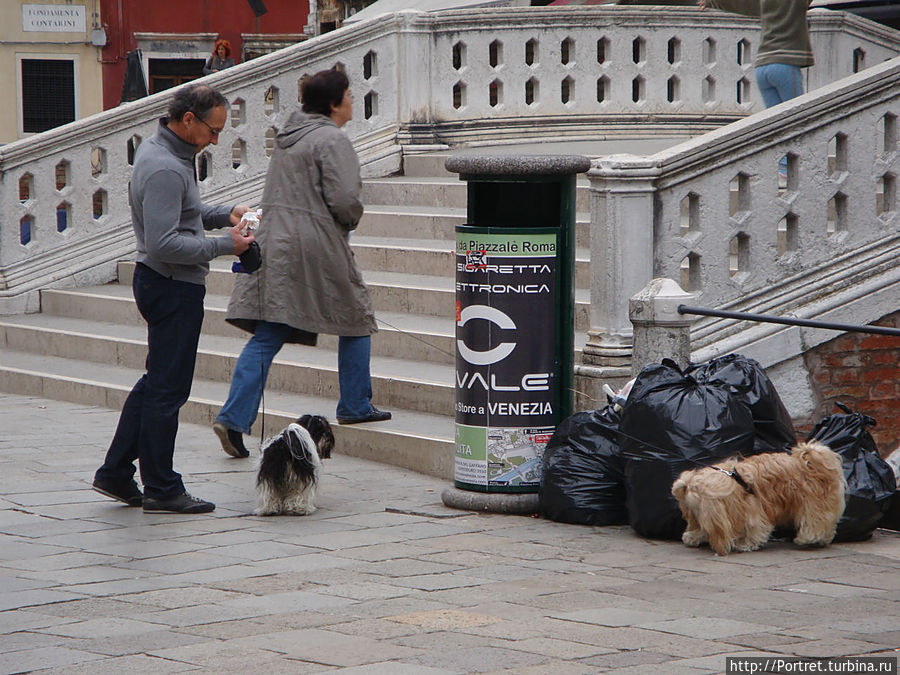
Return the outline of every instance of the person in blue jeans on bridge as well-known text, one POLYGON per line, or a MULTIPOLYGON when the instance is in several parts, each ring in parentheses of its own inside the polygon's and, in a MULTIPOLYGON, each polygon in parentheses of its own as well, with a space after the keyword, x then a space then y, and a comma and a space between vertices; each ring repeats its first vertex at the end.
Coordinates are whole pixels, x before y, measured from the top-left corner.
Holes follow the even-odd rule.
POLYGON ((318 333, 339 335, 338 362, 340 393, 336 414, 338 424, 349 424, 389 420, 392 415, 373 406, 370 367, 370 336, 377 331, 371 299, 350 247, 349 237, 362 216, 360 165, 354 148, 342 128, 352 117, 353 99, 345 73, 335 69, 317 72, 302 84, 302 108, 291 111, 276 136, 275 147, 268 167, 261 204, 262 214, 256 237, 262 251, 262 266, 256 274, 237 274, 225 320, 253 334, 235 365, 229 395, 213 426, 225 452, 234 457, 249 457, 241 434, 249 434, 255 421, 271 362, 285 343, 315 345, 318 333))
POLYGON ((702 9, 711 8, 760 18, 761 36, 754 64, 757 83, 767 108, 803 94, 803 77, 801 69, 814 65, 814 60, 807 23, 807 11, 811 0, 698 0, 698 6, 702 9))

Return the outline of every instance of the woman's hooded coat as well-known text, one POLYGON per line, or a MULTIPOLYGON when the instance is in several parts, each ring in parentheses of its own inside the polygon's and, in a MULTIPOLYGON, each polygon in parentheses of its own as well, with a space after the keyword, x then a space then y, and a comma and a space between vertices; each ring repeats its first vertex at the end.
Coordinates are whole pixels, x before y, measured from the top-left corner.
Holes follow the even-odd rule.
POLYGON ((275 140, 276 146, 270 160, 261 204, 262 212, 261 223, 255 235, 262 252, 262 266, 256 274, 235 274, 235 284, 226 316, 228 322, 250 332, 254 331, 257 320, 286 324, 296 329, 288 341, 314 345, 318 333, 346 336, 365 336, 377 331, 371 300, 349 245, 349 234, 357 225, 362 215, 360 167, 357 156, 348 137, 326 116, 295 111, 290 114, 275 140))

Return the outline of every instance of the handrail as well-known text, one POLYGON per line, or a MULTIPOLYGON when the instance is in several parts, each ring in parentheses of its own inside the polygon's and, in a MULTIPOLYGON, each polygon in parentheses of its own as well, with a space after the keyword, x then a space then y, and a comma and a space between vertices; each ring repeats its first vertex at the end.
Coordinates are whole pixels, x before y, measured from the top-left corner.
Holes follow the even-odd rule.
POLYGON ((794 317, 781 317, 761 314, 720 310, 682 305, 678 305, 677 310, 679 314, 685 314, 751 321, 776 324, 807 327, 841 331, 894 336, 900 337, 900 329, 896 328, 877 326, 863 326, 852 324, 839 323, 802 319, 794 317))

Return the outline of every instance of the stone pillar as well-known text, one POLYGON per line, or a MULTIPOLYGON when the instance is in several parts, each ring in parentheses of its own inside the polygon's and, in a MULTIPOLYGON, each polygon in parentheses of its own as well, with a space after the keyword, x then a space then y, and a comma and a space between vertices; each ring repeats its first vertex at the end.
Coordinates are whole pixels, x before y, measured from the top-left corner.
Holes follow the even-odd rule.
POLYGON ((396 118, 399 122, 398 139, 406 155, 407 146, 430 145, 440 142, 435 138, 433 108, 437 89, 443 87, 449 90, 453 84, 440 78, 433 68, 436 58, 433 53, 434 45, 430 24, 431 16, 419 10, 405 9, 395 14, 397 21, 397 105, 396 118))
POLYGON ((591 183, 591 286, 590 328, 582 356, 585 365, 617 370, 627 369, 631 363, 632 341, 632 327, 629 320, 627 299, 644 287, 653 277, 654 252, 653 245, 655 182, 658 171, 643 158, 629 155, 615 155, 601 160, 588 172, 591 183))
POLYGON ((630 298, 629 305, 629 314, 633 327, 632 375, 636 376, 645 365, 658 362, 665 358, 670 358, 683 368, 690 363, 691 348, 690 341, 690 326, 693 319, 688 315, 679 314, 677 309, 680 304, 694 305, 698 294, 685 292, 675 281, 665 278, 655 278, 646 287, 630 298))

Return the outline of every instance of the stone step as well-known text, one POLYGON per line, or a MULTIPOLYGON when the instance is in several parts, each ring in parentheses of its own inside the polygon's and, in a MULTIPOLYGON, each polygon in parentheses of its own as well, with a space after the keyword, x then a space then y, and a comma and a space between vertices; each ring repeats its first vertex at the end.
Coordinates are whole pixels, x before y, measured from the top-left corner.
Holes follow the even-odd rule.
MULTIPOLYGON (((383 312, 412 314, 431 317, 455 317, 455 279, 449 276, 441 276, 395 272, 364 270, 363 275, 369 290, 376 313, 376 319, 383 312)), ((230 270, 231 261, 223 258, 212 262, 207 280, 207 295, 230 297, 234 281, 234 274, 230 270)), ((589 324, 589 288, 575 289, 575 331, 586 331, 589 324)), ((119 264, 119 282, 130 287, 134 266, 133 262, 123 262, 119 264)), ((226 298, 222 307, 228 306, 226 298)))
MULTIPOLYGON (((633 136, 616 134, 608 136, 596 134, 590 139, 557 140, 549 139, 539 143, 523 143, 505 142, 493 145, 470 146, 422 145, 403 147, 403 174, 412 177, 436 177, 457 176, 445 169, 445 161, 452 156, 479 155, 499 156, 510 155, 532 156, 537 155, 578 155, 594 159, 619 154, 648 156, 674 146, 690 138, 690 136, 666 134, 658 131, 650 133, 641 132, 633 136)), ((579 181, 588 182, 585 174, 577 176, 579 181)))
MULTIPOLYGON (((379 328, 372 341, 372 355, 399 358, 430 363, 451 365, 455 364, 455 325, 453 317, 432 317, 401 313, 379 312, 376 317, 379 328)), ((134 327, 145 325, 135 305, 130 285, 124 283, 113 283, 102 286, 79 289, 47 289, 42 292, 42 314, 64 318, 81 319, 134 327)), ((225 311, 229 297, 206 294, 203 334, 246 339, 249 334, 225 322, 225 311)), ((320 335, 317 348, 336 353, 338 340, 336 336, 320 335)), ((586 331, 575 331, 576 361, 587 339, 586 331)))
POLYGON ((466 223, 466 212, 464 208, 450 208, 439 206, 366 204, 364 213, 357 229, 351 236, 351 246, 356 237, 362 235, 407 238, 419 238, 432 240, 455 241, 455 227, 466 223))
MULTIPOLYGON (((365 201, 365 210, 356 232, 360 235, 408 238, 423 238, 453 241, 456 226, 466 224, 465 203, 458 207, 451 207, 441 204, 436 196, 425 200, 421 195, 411 203, 397 203, 387 204, 365 201)), ((588 187, 579 185, 578 200, 578 212, 576 216, 576 246, 589 249, 590 211, 589 198, 582 198, 582 191, 588 187)), ((261 188, 255 191, 243 193, 233 201, 258 206, 262 196, 261 188)), ((381 194, 380 182, 388 179, 367 179, 363 185, 371 184, 370 192, 377 196, 381 194)), ((430 190, 429 183, 416 187, 420 192, 430 190)), ((403 195, 403 190, 396 190, 396 186, 392 184, 391 189, 403 195)))
MULTIPOLYGON (((6 348, 0 366, 0 390, 15 394, 68 401, 120 410, 128 393, 143 371, 107 363, 88 363, 84 361, 15 350, 6 348)), ((402 467, 451 480, 453 468, 453 417, 393 409, 393 419, 385 422, 345 426, 334 424, 335 452, 402 467)), ((324 415, 333 421, 334 399, 276 391, 265 394, 265 415, 257 419, 254 436, 273 434, 304 413, 324 415)), ((190 398, 180 412, 180 421, 205 425, 212 424, 227 394, 228 383, 195 378, 190 398)), ((210 454, 222 453, 217 439, 210 430, 210 454)), ((247 443, 254 453, 260 444, 255 440, 247 443)), ((106 448, 96 448, 98 459, 106 448)), ((109 429, 110 440, 114 429, 109 429)))
MULTIPOLYGON (((426 275, 444 272, 449 276, 455 275, 455 240, 422 239, 358 235, 352 236, 352 246, 356 260, 362 270, 379 270, 389 272, 426 275)), ((577 288, 590 288, 590 251, 586 248, 578 248, 575 252, 575 283, 577 288)))
POLYGON ((402 171, 403 175, 410 177, 439 177, 456 178, 457 174, 446 170, 445 165, 446 159, 454 153, 448 149, 447 150, 438 152, 428 152, 418 153, 404 152, 402 171))
MULTIPOLYGON (((123 325, 40 314, 0 319, 0 343, 10 349, 96 363, 112 364, 127 368, 143 369, 146 357, 146 328, 142 325, 123 325)), ((401 408, 412 411, 451 416, 454 404, 453 365, 373 356, 371 362, 374 402, 385 409, 401 408)), ((269 373, 266 391, 277 391, 327 398, 337 402, 339 395, 336 351, 299 345, 285 345, 274 360, 269 373)), ((203 334, 200 341, 194 377, 229 384, 236 359, 246 343, 246 338, 203 334)))
MULTIPOLYGON (((362 236, 419 239, 446 241, 455 241, 455 228, 466 223, 466 209, 457 209, 434 206, 367 205, 358 228, 351 237, 351 245, 355 245, 356 238, 362 236)), ((589 253, 590 241, 590 211, 576 212, 575 231, 576 247, 581 248, 589 253)))
MULTIPOLYGON (((379 331, 372 340, 372 355, 399 357, 436 363, 452 364, 455 360, 454 329, 453 317, 439 317, 417 316, 401 313, 379 312, 377 316, 379 323, 379 331)), ((129 284, 112 284, 103 286, 68 290, 48 289, 42 292, 42 312, 64 317, 88 319, 117 324, 142 325, 142 319, 137 311, 129 284)), ((203 332, 207 334, 247 339, 247 333, 225 322, 225 311, 229 297, 207 294, 205 301, 203 332)), ((338 348, 335 336, 321 335, 318 347, 334 351, 338 348)))
MULTIPOLYGON (((400 175, 389 177, 368 179, 363 182, 362 200, 365 205, 389 204, 393 205, 438 206, 465 209, 467 202, 467 183, 454 176, 412 176, 400 175)), ((585 176, 578 176, 576 180, 576 211, 585 212, 590 211, 590 182, 585 176)))
POLYGON ((465 183, 453 177, 408 177, 400 175, 381 178, 368 179, 363 182, 362 200, 365 205, 438 206, 445 208, 466 208, 466 198, 467 188, 465 183))
MULTIPOLYGON (((453 278, 446 277, 375 271, 368 270, 363 273, 376 313, 383 311, 388 312, 411 313, 434 317, 453 317, 455 309, 455 283, 453 278)), ((206 281, 208 294, 229 297, 233 289, 234 275, 230 268, 231 260, 222 259, 213 263, 206 281)), ((133 274, 134 263, 126 262, 120 264, 119 278, 121 283, 130 285, 133 274)))

